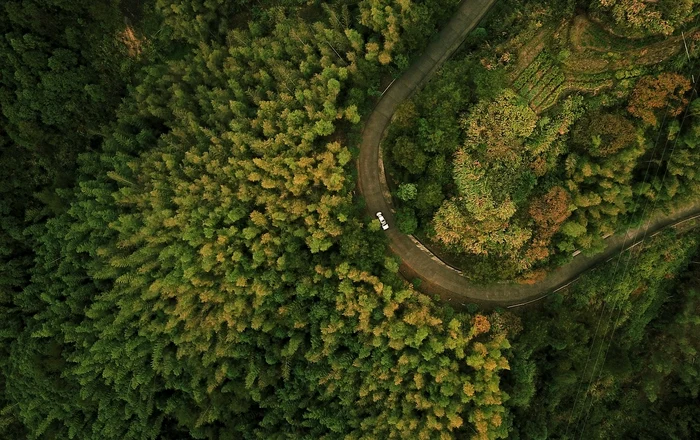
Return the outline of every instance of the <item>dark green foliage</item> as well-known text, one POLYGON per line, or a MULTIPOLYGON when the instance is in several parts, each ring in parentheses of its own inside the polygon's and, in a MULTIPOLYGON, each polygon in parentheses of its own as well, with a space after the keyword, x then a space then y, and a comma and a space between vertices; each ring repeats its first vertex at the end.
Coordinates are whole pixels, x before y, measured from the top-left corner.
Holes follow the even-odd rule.
MULTIPOLYGON (((135 53, 131 58, 123 37, 125 23, 116 3, 81 1, 28 1, 5 1, 0 8, 0 140, 0 182, 0 304, 10 304, 14 295, 28 282, 35 242, 24 234, 25 227, 67 209, 66 205, 56 192, 57 188, 72 186, 77 155, 98 145, 124 93, 137 58, 135 53)), ((14 317, 21 316, 16 311, 8 314, 2 325, 15 326, 14 317)))
POLYGON ((594 157, 603 157, 608 156, 633 145, 637 139, 637 135, 636 130, 632 122, 623 116, 605 113, 597 113, 578 123, 572 133, 572 142, 576 145, 581 147, 589 154, 594 157))
POLYGON ((422 214, 424 216, 431 214, 434 210, 440 206, 445 197, 440 181, 429 181, 431 182, 421 183, 418 186, 418 192, 415 201, 415 206, 422 214))
POLYGON ((410 208, 405 207, 399 209, 396 214, 396 219, 397 225, 400 231, 405 234, 412 234, 416 231, 417 227, 417 220, 414 211, 410 208))
MULTIPOLYGON (((401 36, 402 26, 372 32, 352 21, 362 11, 337 4, 317 9, 292 7, 298 2, 280 2, 281 8, 250 8, 250 25, 227 21, 232 8, 246 5, 228 2, 178 2, 168 15, 158 3, 164 24, 157 44, 175 36, 192 45, 178 43, 147 62, 113 120, 105 121, 115 106, 95 110, 89 100, 79 104, 90 115, 71 121, 93 134, 73 133, 83 142, 70 152, 77 164, 65 169, 67 188, 40 193, 35 218, 28 226, 16 220, 31 210, 20 201, 35 191, 15 180, 1 190, 17 195, 1 206, 11 219, 1 225, 10 235, 0 257, 18 266, 5 265, 0 299, 3 384, 0 388, 0 425, 9 438, 197 439, 365 437, 369 438, 459 436, 475 431, 487 438, 506 438, 511 421, 503 407, 508 397, 499 390, 500 372, 506 369, 509 331, 496 315, 460 314, 439 307, 399 279, 397 259, 387 257, 383 237, 353 202, 352 154, 346 142, 383 71, 370 52, 384 30, 401 36)), ((75 70, 88 72, 92 57, 73 59, 75 70)), ((60 102, 82 99, 74 82, 60 102)), ((429 18, 417 35, 436 27, 429 18)), ((407 49, 393 48, 393 55, 408 57, 407 49)))
MULTIPOLYGON (((546 435, 560 395, 543 388, 540 377, 568 392, 576 378, 538 360, 541 353, 567 365, 561 350, 578 340, 586 298, 569 314, 553 306, 550 314, 574 320, 545 323, 558 336, 548 343, 530 319, 524 332, 515 316, 505 313, 480 314, 475 305, 460 313, 431 301, 398 277, 399 259, 386 255, 386 238, 353 199, 353 151, 361 117, 389 63, 402 68, 450 12, 453 0, 426 2, 364 1, 360 2, 268 1, 87 2, 85 1, 5 1, 0 10, 0 104, 0 367, 0 437, 11 439, 139 439, 368 438, 506 438, 525 431, 530 438, 546 435), (144 39, 136 23, 125 24, 122 13, 158 29, 144 39), (511 396, 500 389, 511 359, 511 396), (508 340, 522 331, 521 346, 514 354, 508 340)), ((447 63, 442 76, 399 113, 395 121, 410 133, 391 132, 385 148, 398 164, 391 171, 401 178, 398 229, 411 234, 455 193, 453 156, 467 140, 457 116, 467 113, 476 93, 499 96, 505 76, 470 63, 447 63)), ((630 351, 666 304, 672 307, 653 342, 660 370, 644 376, 644 395, 666 402, 663 392, 670 385, 676 398, 668 415, 657 414, 668 436, 694 435, 693 409, 683 400, 697 392, 697 376, 681 362, 695 345, 694 303, 663 303, 654 299, 624 308, 620 342, 605 375, 638 379, 630 351)), ((565 209, 542 209, 542 203, 560 208, 569 195, 549 179, 539 188, 539 169, 522 160, 512 175, 492 184, 498 200, 510 197, 526 211, 530 192, 540 204, 534 222, 552 228, 565 209)), ((650 291, 673 284, 665 278, 680 266, 686 248, 675 242, 660 264, 650 257, 619 284, 619 295, 644 282, 650 291)), ((535 126, 525 149, 549 168, 565 148, 552 140, 573 110, 563 106, 561 114, 535 126)), ((692 166, 696 129, 670 131, 688 158, 668 166, 677 178, 695 181, 692 166)), ((476 271, 492 278, 516 275, 518 267, 489 256, 471 261, 476 271)), ((614 411, 613 395, 600 397, 614 411)), ((566 231, 580 232, 572 222, 566 231)))
POLYGON ((405 103, 397 112, 383 145, 392 160, 386 160, 385 167, 396 182, 415 184, 418 189, 416 197, 404 202, 416 211, 419 227, 425 227, 430 223, 434 211, 451 191, 452 181, 452 157, 462 141, 462 131, 456 116, 466 110, 472 93, 468 79, 469 66, 459 63, 446 62, 440 75, 432 81, 412 100, 405 103))
MULTIPOLYGON (((0 7, 0 146, 0 267, 0 370, 4 376, 13 378, 0 382, 0 438, 67 438, 67 432, 56 428, 55 417, 80 420, 76 397, 76 381, 51 382, 60 376, 60 341, 34 339, 30 336, 40 330, 32 320, 39 307, 38 297, 27 297, 21 293, 30 281, 38 240, 26 230, 63 211, 68 207, 56 189, 73 185, 77 154, 98 146, 126 89, 138 56, 130 53, 123 37, 126 28, 117 2, 55 1, 29 1, 5 1, 0 7), (49 419, 37 415, 36 410, 26 411, 27 405, 40 407, 48 402, 62 402, 49 419), (31 403, 28 394, 42 395, 31 403)), ((80 426, 72 424, 73 436, 82 433, 80 426)))
POLYGON ((509 379, 517 426, 512 438, 541 438, 545 435, 560 438, 694 438, 700 428, 693 420, 699 388, 697 363, 691 360, 700 343, 697 330, 698 284, 698 265, 689 265, 690 259, 697 259, 698 234, 677 236, 672 231, 655 240, 643 251, 637 250, 619 256, 608 265, 584 277, 563 295, 557 294, 547 300, 541 311, 528 313, 524 323, 525 330, 517 341, 514 361, 509 379))
POLYGON ((0 102, 6 122, 2 125, 16 145, 27 150, 31 158, 27 165, 37 177, 55 187, 68 185, 77 154, 97 144, 104 133, 103 123, 111 117, 125 90, 124 80, 129 74, 133 62, 119 34, 126 28, 115 3, 77 0, 71 1, 19 1, 9 0, 0 7, 0 76, 1 85, 0 102))
POLYGON ((416 144, 408 136, 403 136, 396 139, 393 146, 391 148, 391 153, 396 164, 402 167, 412 174, 420 174, 425 169, 428 158, 416 144))
POLYGON ((501 70, 488 70, 480 64, 476 64, 469 70, 469 77, 472 79, 476 96, 487 99, 495 99, 508 85, 508 83, 505 71, 501 70))
POLYGON ((15 295, 27 284, 32 263, 31 243, 23 236, 23 218, 31 195, 26 187, 21 186, 24 182, 12 175, 22 168, 23 159, 28 153, 24 150, 13 148, 8 139, 0 136, 0 163, 4 166, 0 168, 0 228, 0 373, 0 437, 13 438, 24 438, 27 434, 17 415, 17 407, 6 398, 5 381, 3 375, 6 370, 12 343, 17 340, 24 326, 24 321, 28 318, 15 303, 15 295))
POLYGON ((467 35, 464 44, 468 46, 476 46, 483 42, 488 36, 488 31, 483 27, 477 27, 467 35))

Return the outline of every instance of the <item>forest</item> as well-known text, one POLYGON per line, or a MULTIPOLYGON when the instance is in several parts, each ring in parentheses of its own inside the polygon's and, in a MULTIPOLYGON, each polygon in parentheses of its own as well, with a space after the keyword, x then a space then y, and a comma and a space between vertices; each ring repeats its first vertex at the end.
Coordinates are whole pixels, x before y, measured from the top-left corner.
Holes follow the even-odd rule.
MULTIPOLYGON (((575 283, 522 310, 472 305, 456 308, 420 291, 420 283, 402 278, 399 258, 388 250, 388 239, 356 191, 359 141, 364 119, 390 83, 408 69, 454 12, 459 0, 108 0, 5 0, 0 11, 0 439, 150 439, 415 438, 419 439, 694 438, 699 434, 700 240, 695 221, 669 229, 585 274, 575 283)), ((396 113, 383 146, 402 231, 433 242, 445 255, 471 267, 468 278, 485 283, 501 278, 534 280, 551 267, 566 263, 576 248, 590 254, 600 251, 605 235, 691 201, 699 194, 700 103, 695 86, 700 49, 699 0, 640 2, 633 0, 518 0, 498 3, 435 77, 396 113)))

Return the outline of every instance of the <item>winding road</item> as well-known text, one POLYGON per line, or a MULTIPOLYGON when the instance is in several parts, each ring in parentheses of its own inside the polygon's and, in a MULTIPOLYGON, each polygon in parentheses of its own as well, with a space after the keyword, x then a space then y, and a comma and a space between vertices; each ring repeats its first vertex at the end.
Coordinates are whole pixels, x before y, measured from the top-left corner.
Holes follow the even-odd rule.
POLYGON ((376 212, 381 211, 391 227, 385 231, 389 239, 390 250, 402 260, 400 272, 407 279, 421 279, 420 290, 425 293, 439 295, 441 299, 456 305, 471 302, 493 306, 517 307, 533 302, 568 285, 593 266, 613 258, 621 252, 635 246, 648 236, 654 235, 662 229, 683 223, 696 224, 700 218, 700 202, 688 206, 669 215, 657 215, 640 227, 624 234, 613 236, 606 240, 606 250, 592 257, 578 255, 572 262, 553 271, 542 281, 532 285, 501 283, 484 286, 471 284, 455 269, 444 263, 413 237, 399 232, 395 225, 391 197, 388 187, 381 157, 380 144, 386 130, 398 106, 429 80, 433 74, 459 47, 468 33, 474 28, 497 0, 463 0, 452 18, 421 55, 400 78, 396 79, 384 93, 367 119, 364 126, 358 163, 358 187, 365 200, 370 215, 374 217, 376 212))

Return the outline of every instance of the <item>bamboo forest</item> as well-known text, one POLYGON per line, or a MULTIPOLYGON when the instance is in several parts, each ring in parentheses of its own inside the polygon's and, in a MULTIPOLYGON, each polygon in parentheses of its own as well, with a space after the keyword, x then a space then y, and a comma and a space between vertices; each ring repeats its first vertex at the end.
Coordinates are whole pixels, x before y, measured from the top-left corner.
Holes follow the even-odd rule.
POLYGON ((0 3, 0 438, 9 440, 372 439, 692 439, 700 438, 700 49, 700 0, 5 0, 0 3))

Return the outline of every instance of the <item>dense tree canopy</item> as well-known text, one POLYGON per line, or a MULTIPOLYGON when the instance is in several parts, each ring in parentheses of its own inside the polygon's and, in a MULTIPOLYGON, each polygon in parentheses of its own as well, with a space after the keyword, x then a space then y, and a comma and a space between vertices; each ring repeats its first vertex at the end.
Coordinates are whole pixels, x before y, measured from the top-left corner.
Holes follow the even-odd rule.
POLYGON ((566 134, 579 112, 580 100, 571 98, 565 102, 559 115, 553 120, 541 119, 511 90, 507 90, 493 102, 483 101, 475 105, 462 121, 465 132, 465 144, 454 156, 453 171, 457 197, 446 200, 435 214, 433 224, 436 240, 458 251, 479 255, 493 255, 505 260, 518 271, 526 270, 549 255, 548 249, 551 239, 570 212, 568 204, 569 196, 563 187, 538 188, 545 198, 560 199, 555 210, 553 222, 539 218, 533 221, 522 215, 527 213, 526 204, 536 187, 543 170, 537 168, 540 162, 548 163, 562 152, 558 145, 560 136, 566 134), (543 227, 550 231, 541 236, 543 227))
POLYGON ((691 87, 691 83, 689 79, 682 75, 671 73, 663 73, 656 78, 650 77, 644 77, 637 84, 631 96, 628 106, 628 110, 632 115, 642 119, 647 125, 658 126, 658 121, 654 111, 659 112, 667 113, 671 116, 676 116, 684 109, 687 104, 685 96, 691 87))
POLYGON ((65 171, 73 169, 76 155, 87 148, 96 146, 104 132, 103 124, 111 117, 125 89, 124 76, 128 74, 133 62, 118 35, 124 30, 123 21, 119 21, 120 12, 113 3, 76 0, 70 1, 19 1, 9 0, 0 7, 0 75, 3 128, 17 148, 27 149, 32 156, 27 166, 40 168, 46 179, 59 180, 59 186, 69 179, 65 171))
MULTIPOLYGON (((387 253, 386 238, 354 194, 354 157, 362 120, 384 82, 423 48, 457 3, 453 0, 423 2, 376 0, 319 2, 315 0, 90 2, 79 0, 10 0, 0 8, 0 437, 12 439, 470 438, 485 439, 560 436, 566 419, 581 404, 571 397, 577 378, 593 377, 595 386, 583 394, 604 407, 590 415, 590 430, 603 439, 634 432, 682 437, 696 434, 697 371, 686 362, 697 349, 697 273, 686 269, 697 248, 697 236, 662 236, 648 252, 635 253, 628 272, 597 271, 565 294, 555 295, 542 311, 518 315, 471 306, 456 310, 421 293, 399 275, 399 260, 387 253), (603 363, 599 380, 581 365, 598 311, 614 303, 621 311, 614 357, 603 363), (660 421, 643 429, 621 416, 632 409, 660 421), (617 398, 630 387, 637 400, 617 398), (604 410, 617 416, 607 423, 604 410)), ((412 176, 397 186, 399 229, 410 234, 438 210, 431 234, 471 248, 483 267, 514 275, 536 267, 556 250, 588 245, 613 226, 599 220, 627 210, 630 194, 667 201, 691 197, 698 189, 699 103, 682 82, 656 75, 636 83, 639 96, 653 95, 685 112, 663 127, 664 140, 675 143, 675 155, 658 158, 633 113, 624 117, 622 108, 586 107, 580 95, 561 98, 552 114, 539 114, 524 95, 509 86, 509 76, 472 57, 471 63, 450 62, 419 98, 401 107, 385 144, 390 168, 412 176), (646 155, 668 179, 634 182, 635 160, 646 155)), ((469 38, 468 45, 489 44, 482 31, 469 38)))
POLYGON ((697 409, 699 366, 693 360, 700 343, 697 330, 698 285, 700 272, 689 260, 698 258, 698 234, 679 236, 670 233, 653 241, 647 250, 635 249, 632 254, 619 255, 611 264, 585 277, 564 294, 554 294, 539 313, 528 314, 523 324, 532 331, 523 332, 514 344, 518 361, 512 363, 511 383, 516 426, 510 438, 534 439, 555 438, 691 438, 698 433, 697 409))
POLYGON ((377 60, 384 65, 393 61, 399 68, 406 68, 409 54, 424 44, 436 31, 436 25, 442 22, 449 17, 449 13, 459 2, 455 0, 436 0, 429 2, 410 0, 397 1, 393 0, 363 0, 359 2, 360 16, 360 23, 378 33, 380 37, 371 38, 366 45, 367 56, 377 60))
MULTIPOLYGON (((203 30, 221 33, 220 3, 190 4, 163 15, 164 31, 190 44, 163 61, 157 56, 144 67, 101 144, 80 150, 74 189, 60 189, 61 208, 9 238, 28 237, 35 255, 30 277, 9 278, 0 300, 3 333, 12 343, 3 350, 2 427, 8 435, 27 429, 29 438, 251 438, 348 436, 352 438, 432 437, 473 433, 479 438, 506 438, 511 422, 504 406, 509 397, 500 388, 501 372, 508 369, 509 334, 514 327, 500 315, 466 314, 443 309, 405 284, 397 275, 397 261, 385 256, 377 224, 367 221, 352 201, 352 153, 346 141, 379 78, 381 61, 373 58, 367 45, 380 34, 338 19, 332 6, 310 20, 303 19, 304 9, 270 9, 248 25, 227 30, 223 39, 201 37, 203 30), (191 19, 203 25, 200 29, 185 26, 191 19)), ((8 255, 13 264, 31 264, 14 250, 8 255)))

